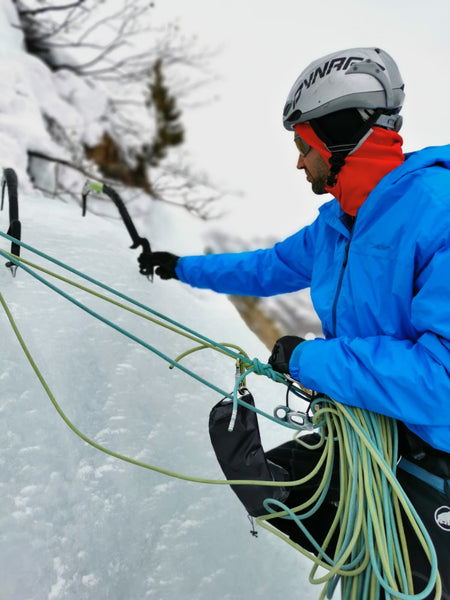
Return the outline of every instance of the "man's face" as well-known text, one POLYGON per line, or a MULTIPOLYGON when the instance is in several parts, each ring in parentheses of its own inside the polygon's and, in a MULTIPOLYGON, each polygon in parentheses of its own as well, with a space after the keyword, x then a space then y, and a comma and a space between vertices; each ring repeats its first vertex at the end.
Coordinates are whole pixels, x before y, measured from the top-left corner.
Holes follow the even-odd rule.
POLYGON ((312 190, 314 193, 319 195, 327 192, 325 188, 329 172, 329 166, 319 152, 313 147, 310 146, 306 154, 299 152, 297 168, 301 170, 305 170, 307 180, 311 183, 312 190))

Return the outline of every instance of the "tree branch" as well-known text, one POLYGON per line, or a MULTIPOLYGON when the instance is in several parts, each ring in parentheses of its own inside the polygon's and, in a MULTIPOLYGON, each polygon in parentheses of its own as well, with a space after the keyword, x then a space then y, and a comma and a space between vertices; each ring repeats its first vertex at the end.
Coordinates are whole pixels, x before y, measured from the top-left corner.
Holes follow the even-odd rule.
POLYGON ((98 180, 99 176, 93 174, 85 169, 80 165, 78 165, 70 161, 56 157, 45 154, 40 152, 28 150, 28 155, 32 157, 37 158, 51 162, 57 163, 77 171, 81 173, 87 177, 91 179, 98 180))
POLYGON ((71 8, 75 8, 81 6, 87 0, 79 0, 70 4, 57 6, 50 6, 34 9, 18 9, 19 16, 23 16, 34 15, 46 12, 62 10, 66 10, 71 8))

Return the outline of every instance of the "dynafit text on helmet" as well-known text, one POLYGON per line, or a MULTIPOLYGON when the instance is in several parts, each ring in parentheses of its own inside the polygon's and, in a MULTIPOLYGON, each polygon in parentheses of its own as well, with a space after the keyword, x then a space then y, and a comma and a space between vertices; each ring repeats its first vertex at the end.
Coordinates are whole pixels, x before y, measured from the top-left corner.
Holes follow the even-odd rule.
MULTIPOLYGON (((450 530, 442 516, 450 512, 450 247, 450 146, 430 147, 404 154, 400 112, 405 98, 405 86, 394 58, 378 47, 343 49, 314 61, 302 71, 290 89, 283 111, 283 122, 297 148, 297 168, 306 177, 314 194, 326 196, 315 221, 271 247, 252 251, 179 257, 166 249, 151 253, 151 266, 162 279, 177 279, 182 283, 220 293, 264 297, 310 288, 313 305, 322 325, 323 336, 305 340, 305 332, 295 330, 275 341, 268 362, 272 369, 317 394, 311 402, 312 420, 300 424, 295 439, 264 452, 256 417, 248 418, 242 405, 233 432, 225 432, 220 423, 229 406, 223 404, 214 408, 210 424, 212 444, 227 479, 256 479, 262 471, 280 484, 271 495, 270 488, 232 486, 248 513, 329 571, 326 594, 330 598, 340 581, 342 598, 450 598, 450 530), (349 411, 364 415, 363 424, 358 426, 349 411), (379 473, 376 466, 383 455, 388 468, 379 473), (359 435, 352 448, 347 436, 350 431, 359 435), (398 485, 403 490, 401 502, 393 492, 398 485), (373 444, 366 456, 364 443, 373 444), (283 480, 299 484, 283 487, 283 480), (398 528, 391 534, 389 522, 398 528), (406 518, 411 510, 415 519, 406 518)), ((287 420, 292 417, 288 403, 282 413, 287 420)))

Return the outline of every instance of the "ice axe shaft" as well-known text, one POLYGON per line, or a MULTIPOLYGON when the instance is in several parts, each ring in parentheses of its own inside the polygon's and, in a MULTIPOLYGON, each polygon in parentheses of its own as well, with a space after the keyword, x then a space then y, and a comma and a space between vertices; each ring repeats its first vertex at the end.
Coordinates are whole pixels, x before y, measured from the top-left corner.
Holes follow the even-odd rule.
MULTIPOLYGON (((141 246, 144 254, 151 255, 152 251, 148 239, 140 236, 139 235, 128 211, 120 195, 109 185, 94 181, 87 180, 83 188, 82 195, 82 216, 86 216, 87 202, 87 198, 90 192, 104 193, 114 202, 129 233, 133 243, 130 248, 135 249, 141 246)), ((140 273, 147 276, 151 280, 153 280, 153 268, 146 266, 140 266, 140 273)))

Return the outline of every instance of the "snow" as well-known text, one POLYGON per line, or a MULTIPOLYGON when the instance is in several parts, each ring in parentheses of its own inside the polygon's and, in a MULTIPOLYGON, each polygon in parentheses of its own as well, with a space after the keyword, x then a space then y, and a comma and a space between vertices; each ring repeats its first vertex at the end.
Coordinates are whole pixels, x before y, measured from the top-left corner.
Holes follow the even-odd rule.
MULTIPOLYGON (((228 487, 186 482, 112 458, 80 440, 61 419, 27 361, 4 312, 0 311, 1 344, 0 401, 1 476, 0 481, 0 568, 2 600, 173 600, 180 597, 198 600, 270 599, 277 597, 317 598, 320 590, 307 584, 309 562, 269 532, 260 531, 257 540, 250 535, 246 512, 228 487)), ((0 288, 29 350, 57 401, 78 429, 97 443, 142 461, 190 476, 223 479, 207 435, 208 414, 221 396, 166 363, 151 352, 98 321, 19 269, 14 279, 7 268, 0 267, 0 288)), ((9 0, 0 1, 0 70, 4 84, 0 101, 0 165, 15 168, 19 177, 21 233, 25 242, 219 342, 233 342, 265 362, 268 350, 249 332, 227 299, 206 291, 193 290, 175 281, 150 283, 137 272, 137 252, 129 250, 130 238, 118 218, 101 218, 90 213, 84 219, 75 201, 44 196, 32 186, 27 173, 27 149, 48 150, 56 146, 46 131, 42 113, 76 124, 83 115, 79 98, 86 90, 72 78, 55 77, 36 59, 23 53, 17 31, 11 28, 15 13, 9 0)), ((197 223, 189 216, 154 201, 147 216, 140 218, 138 229, 150 237, 153 245, 178 251, 202 251, 197 223)), ((193 342, 60 282, 55 284, 123 328, 172 357, 191 347, 193 342)), ((227 391, 234 382, 234 361, 209 350, 184 358, 185 365, 227 391)), ((284 399, 284 389, 256 375, 248 382, 259 407, 269 412, 284 399)), ((290 433, 268 421, 261 420, 263 443, 268 448, 287 439, 290 433)), ((23 249, 22 256, 57 272, 61 269, 23 249)), ((2 230, 7 231, 7 209, 3 209, 2 230)), ((90 121, 96 113, 91 106, 85 120, 90 121)), ((0 247, 9 250, 9 243, 2 238, 0 247)))

